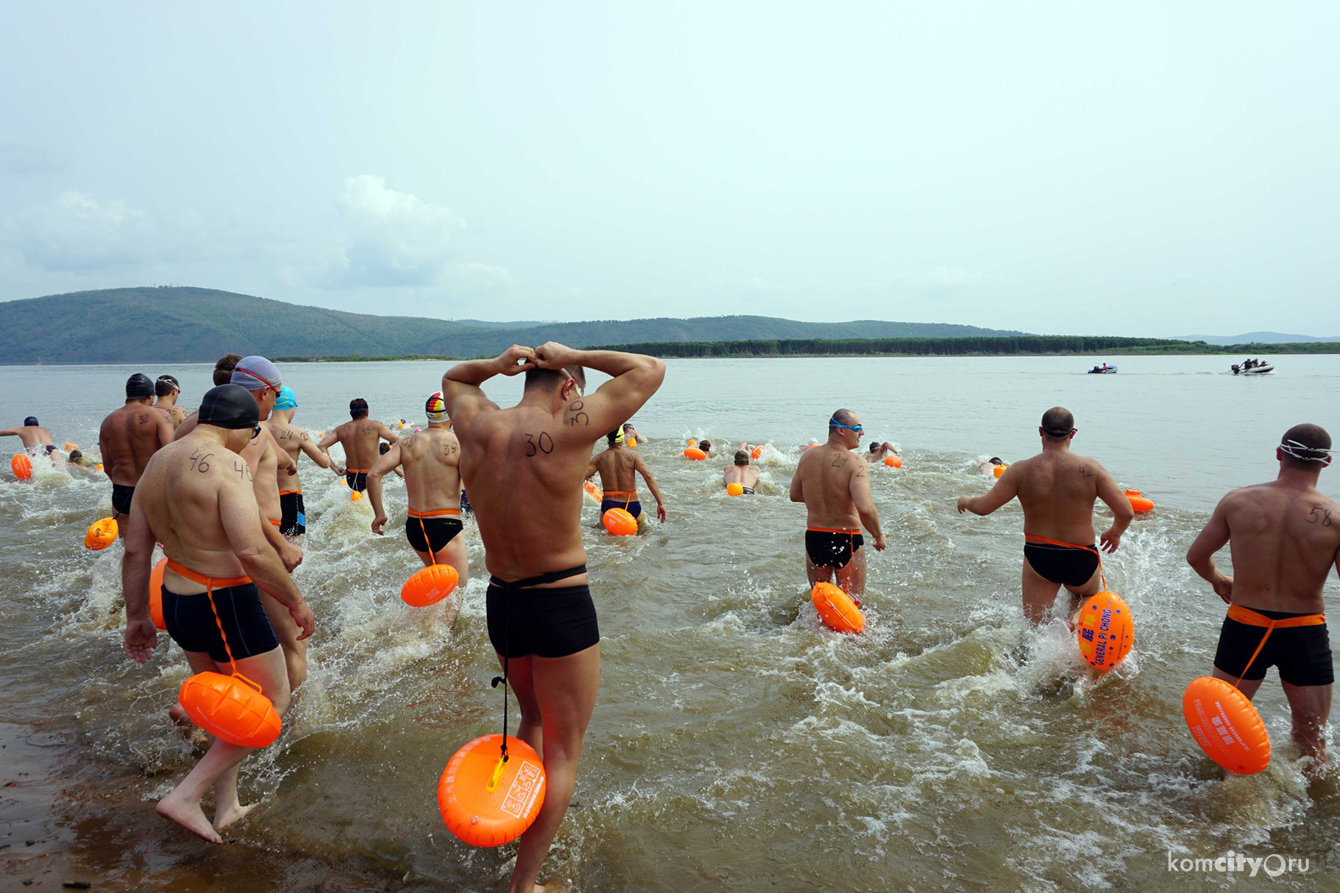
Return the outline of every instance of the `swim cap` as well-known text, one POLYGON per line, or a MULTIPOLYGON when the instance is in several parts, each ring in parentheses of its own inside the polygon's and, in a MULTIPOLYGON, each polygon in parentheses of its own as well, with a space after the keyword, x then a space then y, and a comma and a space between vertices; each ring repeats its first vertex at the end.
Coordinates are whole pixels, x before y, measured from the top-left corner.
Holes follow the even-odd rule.
POLYGON ((283 383, 278 368, 270 361, 263 357, 254 355, 245 357, 239 361, 232 372, 230 383, 244 387, 249 391, 263 390, 268 387, 278 391, 283 383))
POLYGON ((39 426, 38 418, 30 416, 26 418, 24 422, 24 426, 39 426))
POLYGON ((142 373, 135 373, 126 382, 125 391, 127 399, 141 399, 154 397, 155 393, 154 382, 142 373))
POLYGON ((612 445, 623 444, 625 440, 623 429, 619 428, 607 435, 607 442, 612 445))
POLYGON ((296 395, 291 387, 285 385, 280 387, 279 392, 274 408, 276 410, 297 409, 299 405, 296 399, 296 395))
POLYGON ((207 392, 203 397, 198 416, 198 423, 231 430, 253 428, 259 420, 259 407, 251 393, 241 386, 229 384, 216 387, 207 392))
POLYGON ((440 422, 445 420, 447 416, 445 401, 441 391, 432 394, 427 400, 425 404, 425 409, 428 420, 432 422, 440 422))

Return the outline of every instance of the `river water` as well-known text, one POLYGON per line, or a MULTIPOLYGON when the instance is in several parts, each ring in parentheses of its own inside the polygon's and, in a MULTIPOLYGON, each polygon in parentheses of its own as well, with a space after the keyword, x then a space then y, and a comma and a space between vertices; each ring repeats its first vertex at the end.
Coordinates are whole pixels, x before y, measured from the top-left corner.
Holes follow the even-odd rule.
MULTIPOLYGON (((1288 711, 1273 671, 1257 699, 1276 752, 1266 773, 1223 782, 1187 732, 1179 704, 1187 681, 1210 670, 1223 606, 1182 557, 1224 491, 1276 474, 1273 446, 1289 425, 1311 420, 1340 435, 1340 356, 1280 357, 1271 376, 1231 377, 1228 357, 1120 357, 1118 375, 1084 375, 1098 358, 671 360, 664 387, 634 421, 647 440, 639 445, 667 500, 670 520, 631 540, 585 534, 602 637, 603 682, 570 809, 540 879, 574 891, 970 890, 1340 889, 1340 789, 1335 774, 1308 785, 1289 741, 1288 711), (1037 452, 1040 413, 1058 403, 1076 414, 1076 448, 1155 501, 1105 562, 1109 585, 1127 599, 1136 617, 1136 649, 1123 665, 1100 679, 1084 668, 1062 623, 1027 634, 1020 609, 1021 515, 1014 504, 987 518, 957 515, 954 499, 989 487, 976 464, 991 454, 1011 461, 1037 452), (785 496, 801 443, 824 436, 831 411, 855 409, 870 435, 900 445, 905 466, 873 472, 873 490, 890 548, 870 555, 865 634, 850 638, 823 629, 806 594, 802 547, 805 512, 785 496), (1308 860, 1308 872, 1269 877, 1214 871, 1170 876, 1169 859, 1214 858, 1230 852, 1308 860), (757 497, 726 498, 720 478, 734 443, 771 443, 757 497), (721 457, 693 464, 679 455, 689 435, 722 443, 721 457)), ((29 727, 62 755, 53 821, 71 841, 77 866, 98 890, 501 890, 516 849, 473 850, 445 831, 435 803, 436 781, 451 753, 471 738, 500 730, 502 704, 484 624, 483 550, 472 523, 465 530, 474 577, 452 628, 440 609, 411 610, 397 598, 401 582, 420 565, 403 539, 404 485, 388 483, 389 536, 370 533, 371 510, 327 473, 303 463, 309 534, 297 581, 318 617, 309 674, 277 744, 244 764, 242 792, 262 805, 215 849, 151 812, 197 757, 165 719, 187 667, 165 635, 149 665, 133 665, 121 654, 120 545, 95 554, 81 548, 84 528, 111 510, 107 481, 43 469, 27 484, 8 474, 9 439, 0 476, 0 720, 29 727)), ((36 414, 57 438, 93 448, 99 419, 118 404, 129 373, 176 374, 190 408, 208 386, 208 366, 5 367, 0 424, 36 414)), ((296 421, 316 433, 345 420, 348 399, 365 396, 378 419, 421 421, 423 399, 438 387, 445 363, 289 364, 281 369, 302 403, 296 421)), ((486 387, 498 403, 515 402, 521 385, 513 378, 486 387)), ((1338 471, 1324 472, 1322 489, 1339 494, 1338 471)))

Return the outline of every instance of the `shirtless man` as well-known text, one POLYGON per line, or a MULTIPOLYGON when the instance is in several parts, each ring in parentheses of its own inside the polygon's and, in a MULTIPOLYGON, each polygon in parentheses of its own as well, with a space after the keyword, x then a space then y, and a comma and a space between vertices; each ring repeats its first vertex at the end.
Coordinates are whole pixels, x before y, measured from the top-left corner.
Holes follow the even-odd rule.
POLYGON ((400 439, 382 422, 368 418, 368 405, 365 399, 357 398, 350 402, 351 421, 338 426, 317 445, 322 450, 327 450, 337 442, 344 448, 346 466, 334 469, 337 475, 345 475, 347 484, 355 492, 361 492, 366 489, 366 475, 379 456, 378 447, 379 440, 384 440, 393 445, 400 439))
POLYGON ((618 428, 607 435, 607 449, 589 460, 585 476, 588 480, 599 472, 603 494, 600 510, 601 514, 612 508, 626 509, 636 519, 640 519, 642 508, 637 494, 635 473, 641 474, 656 502, 658 520, 663 523, 666 519, 666 511, 663 500, 654 478, 640 454, 625 447, 625 436, 622 428, 618 428))
MULTIPOLYGON (((425 565, 449 564, 459 573, 457 592, 463 592, 468 579, 468 561, 460 517, 460 444, 455 434, 451 433, 442 393, 438 392, 429 397, 425 405, 428 422, 427 428, 401 439, 376 460, 367 476, 367 494, 376 515, 370 527, 376 535, 383 535, 387 519, 382 498, 382 477, 403 465, 408 504, 405 534, 411 546, 425 565)), ((450 608, 450 623, 459 604, 458 595, 450 608)))
MULTIPOLYGON (((281 466, 292 468, 292 461, 285 452, 277 448, 266 422, 271 413, 282 383, 278 368, 264 357, 248 356, 238 361, 230 375, 231 381, 249 392, 258 406, 258 434, 239 452, 250 470, 254 496, 265 537, 290 573, 302 562, 302 550, 279 533, 282 510, 277 483, 281 466)), ((283 605, 262 592, 261 602, 280 641, 288 667, 290 690, 296 690, 306 678, 306 644, 283 605)), ((183 439, 193 431, 198 422, 198 414, 192 414, 177 430, 176 439, 183 439)))
POLYGON ((958 498, 957 511, 988 515, 1018 496, 1023 511, 1025 540, 1022 579, 1023 610, 1028 624, 1036 626, 1045 622, 1062 584, 1071 595, 1069 616, 1073 618, 1084 598, 1100 591, 1101 570, 1098 539, 1104 552, 1114 552, 1134 515, 1130 502, 1111 476, 1097 461, 1071 453, 1070 442, 1076 432, 1071 412, 1055 406, 1044 413, 1039 431, 1044 451, 1034 457, 1011 464, 985 495, 958 498), (1114 512, 1113 525, 1097 539, 1093 522, 1093 506, 1099 498, 1114 512))
POLYGON ((271 434, 282 452, 291 460, 293 470, 277 469, 277 486, 281 510, 279 532, 295 544, 301 545, 305 530, 305 508, 300 477, 296 471, 300 454, 305 454, 321 468, 330 469, 333 463, 328 454, 319 448, 307 431, 291 423, 299 405, 294 392, 288 385, 281 387, 268 423, 271 434))
POLYGON ((1332 567, 1340 573, 1340 504, 1316 490, 1320 472, 1332 462, 1331 437, 1317 425, 1301 424, 1286 431, 1275 455, 1281 466, 1276 480, 1233 490, 1220 501, 1211 518, 1188 551, 1187 561, 1230 608, 1222 626, 1212 676, 1232 682, 1250 699, 1259 688, 1269 667, 1275 664, 1292 713, 1292 738, 1303 757, 1309 758, 1308 775, 1317 777, 1325 764, 1325 729, 1331 704, 1334 673, 1324 613, 1323 587, 1332 567), (1230 542, 1234 576, 1227 576, 1217 568, 1212 555, 1230 542))
POLYGON ((867 458, 870 463, 882 463, 887 455, 897 456, 901 455, 897 448, 890 442, 885 441, 881 443, 872 442, 869 446, 869 453, 867 458))
POLYGON ((874 548, 881 552, 887 544, 871 494, 868 466, 864 457, 854 451, 859 445, 862 427, 856 413, 841 408, 830 417, 827 442, 806 450, 799 460, 790 488, 791 502, 804 502, 807 508, 807 528, 805 539, 807 575, 810 584, 833 581, 847 593, 863 594, 866 580, 866 561, 861 549, 865 541, 859 529, 862 524, 872 535, 874 548))
POLYGON ((125 405, 109 414, 101 424, 99 435, 99 449, 105 472, 113 484, 112 503, 114 511, 112 516, 118 523, 121 539, 125 537, 124 521, 128 518, 135 489, 150 459, 157 450, 173 440, 173 428, 170 416, 164 411, 150 405, 155 392, 153 382, 144 374, 136 373, 127 380, 125 405))
POLYGON ((154 406, 167 412, 171 419, 174 431, 184 421, 188 414, 187 410, 177 405, 180 389, 178 381, 174 376, 165 374, 160 376, 155 383, 156 400, 154 406))
POLYGON ((517 734, 540 753, 546 772, 546 793, 538 817, 522 837, 509 889, 514 893, 533 893, 537 874, 569 803, 585 731, 595 705, 600 669, 598 624, 588 585, 580 517, 584 497, 581 485, 594 442, 632 416, 660 388, 666 365, 657 358, 610 351, 579 351, 551 342, 534 349, 514 345, 497 358, 457 364, 443 377, 443 395, 462 447, 460 470, 474 507, 491 577, 487 598, 488 634, 520 703, 522 716, 517 734), (520 404, 504 410, 488 400, 479 386, 494 375, 514 375, 525 371, 526 384, 520 404), (584 397, 584 366, 612 376, 594 394, 584 397))
POLYGON ((47 429, 40 426, 37 418, 31 416, 26 418, 22 427, 17 427, 0 430, 0 436, 18 436, 26 450, 32 452, 43 450, 47 456, 51 456, 57 449, 52 440, 51 432, 47 429))
POLYGON ((734 455, 734 464, 725 468, 723 475, 725 484, 737 483, 743 487, 744 495, 750 495, 754 494, 760 472, 757 467, 750 465, 750 453, 741 448, 734 455))
MULTIPOLYGON (((144 470, 142 486, 132 504, 121 575, 127 618, 123 644, 128 657, 143 664, 157 644, 157 633, 149 612, 149 582, 154 541, 161 542, 169 561, 163 580, 163 613, 169 635, 181 646, 193 672, 229 673, 234 669, 259 684, 281 717, 289 707, 290 691, 280 648, 259 600, 257 586, 284 605, 304 639, 314 630, 314 617, 263 535, 248 466, 237 454, 252 440, 258 415, 256 402, 241 388, 225 385, 204 394, 199 422, 188 436, 157 451, 144 470), (226 647, 210 603, 217 609, 227 632, 226 647)), ((252 808, 239 804, 237 788, 238 765, 253 749, 215 740, 207 753, 175 789, 157 804, 157 812, 212 842, 223 843, 219 832, 252 808), (215 814, 212 824, 201 810, 201 798, 212 785, 215 793, 215 814)))

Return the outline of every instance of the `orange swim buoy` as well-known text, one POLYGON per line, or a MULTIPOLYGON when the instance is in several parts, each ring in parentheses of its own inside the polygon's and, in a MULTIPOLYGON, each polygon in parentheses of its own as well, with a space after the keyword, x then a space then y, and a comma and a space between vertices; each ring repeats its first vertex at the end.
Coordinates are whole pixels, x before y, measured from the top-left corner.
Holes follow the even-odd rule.
POLYGON ((20 453, 14 456, 11 460, 11 469, 15 475, 20 480, 29 480, 32 476, 32 462, 26 454, 20 453))
POLYGON ((352 491, 351 496, 351 502, 355 502, 359 501, 363 498, 363 494, 359 491, 352 491))
POLYGON ((1002 465, 993 466, 993 474, 995 478, 1000 478, 1003 474, 1008 466, 1002 465))
POLYGON ((1244 775, 1257 774, 1268 766, 1270 759, 1270 741, 1261 717, 1249 699, 1228 681, 1210 676, 1203 676, 1192 680, 1184 693, 1183 702, 1184 717, 1195 740, 1213 761, 1229 771, 1244 775))
POLYGON ((1154 507, 1153 501, 1148 498, 1142 496, 1139 490, 1126 489, 1125 494, 1130 502, 1133 509, 1137 514, 1151 511, 1154 507))
POLYGON ((602 515, 602 522, 609 533, 616 536, 624 536, 637 534, 638 522, 628 510, 620 508, 611 508, 602 515))
POLYGON ((64 445, 64 451, 68 452, 79 449, 77 445, 67 441, 64 445))
POLYGON ((1130 608, 1121 597, 1110 591, 1102 591, 1084 600, 1076 618, 1076 633, 1081 653, 1091 666, 1104 671, 1116 666, 1127 656, 1133 645, 1133 620, 1130 608))
POLYGON ((149 588, 149 605, 151 618, 156 628, 160 630, 166 631, 163 609, 162 590, 164 575, 168 559, 164 558, 156 564, 151 573, 149 588))
POLYGON ((269 699, 262 694, 260 686, 239 674, 231 676, 205 670, 183 681, 179 695, 179 702, 195 724, 207 732, 230 744, 258 748, 267 746, 276 740, 282 728, 281 720, 269 699))
POLYGON ((95 522, 87 530, 84 542, 85 549, 97 551, 107 548, 116 540, 118 533, 118 524, 112 517, 106 517, 95 522))
POLYGON ((603 500, 603 492, 595 485, 593 481, 588 480, 583 482, 583 489, 587 496, 591 498, 594 502, 599 503, 603 500))
POLYGON ((104 465, 101 463, 99 463, 95 466, 94 471, 100 473, 104 470, 104 465))
POLYGON ((445 564, 440 565, 434 564, 420 570, 411 576, 402 587, 401 598, 407 604, 414 607, 426 607, 434 604, 449 596, 457 588, 459 581, 459 573, 455 567, 445 564))
POLYGON ((761 446, 757 446, 752 449, 750 453, 751 458, 755 460, 759 459, 763 453, 765 447, 761 446))
POLYGON ((743 495, 744 491, 743 485, 738 483, 728 483, 726 489, 728 496, 734 497, 743 495))
POLYGON ((690 460, 699 461, 706 459, 707 455, 705 452, 695 447, 689 447, 684 450, 683 455, 690 460))
POLYGON ((696 447, 698 443, 698 440, 694 438, 687 439, 686 447, 696 447))
POLYGON ((836 632, 858 634, 863 631, 864 618, 857 604, 851 596, 840 588, 830 583, 822 582, 815 584, 812 590, 812 601, 823 623, 836 632))
POLYGON ((885 456, 884 463, 887 467, 901 468, 903 463, 901 457, 896 455, 885 456))
POLYGON ((447 828, 462 841, 473 846, 496 847, 516 839, 533 823, 543 805, 546 777, 542 762, 536 752, 526 742, 511 736, 505 737, 509 757, 504 761, 501 757, 502 734, 493 734, 472 740, 455 753, 446 766, 439 781, 437 796, 440 812, 447 828))

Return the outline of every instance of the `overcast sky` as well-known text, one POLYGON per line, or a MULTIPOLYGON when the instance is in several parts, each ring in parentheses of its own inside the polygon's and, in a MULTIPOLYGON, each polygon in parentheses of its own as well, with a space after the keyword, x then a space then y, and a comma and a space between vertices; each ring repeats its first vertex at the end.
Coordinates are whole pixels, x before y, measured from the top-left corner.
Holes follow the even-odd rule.
POLYGON ((0 3, 0 300, 130 284, 191 284, 347 310, 450 318, 565 320, 749 313, 809 320, 880 319, 963 323, 1040 332, 1138 335, 1231 334, 1259 330, 1340 336, 1340 3, 1187 3, 1059 4, 495 3, 325 3, 285 12, 268 3, 0 3))

